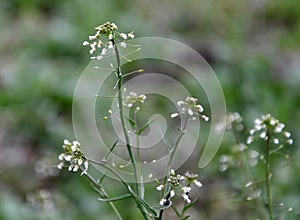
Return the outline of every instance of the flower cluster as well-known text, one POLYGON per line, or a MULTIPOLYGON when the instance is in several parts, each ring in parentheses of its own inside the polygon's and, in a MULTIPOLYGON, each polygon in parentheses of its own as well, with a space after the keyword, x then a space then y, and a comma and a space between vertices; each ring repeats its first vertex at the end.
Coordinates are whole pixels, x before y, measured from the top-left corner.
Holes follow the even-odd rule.
POLYGON ((78 141, 73 141, 72 143, 67 140, 64 140, 63 148, 65 152, 60 154, 58 157, 58 158, 61 162, 57 165, 58 169, 62 169, 64 165, 64 162, 68 162, 69 164, 68 171, 70 171, 77 172, 81 167, 82 166, 83 171, 81 174, 81 175, 86 174, 88 169, 89 163, 88 161, 84 155, 81 149, 79 148, 80 144, 78 141))
POLYGON ((146 99, 146 95, 139 95, 138 97, 137 93, 133 92, 130 92, 128 96, 126 96, 124 100, 123 105, 128 107, 130 108, 134 106, 136 111, 137 111, 140 109, 137 105, 136 107, 135 105, 139 103, 143 104, 146 99))
POLYGON ((231 150, 230 154, 224 154, 219 157, 219 165, 220 163, 219 169, 222 173, 226 171, 230 168, 238 168, 240 167, 242 162, 241 159, 241 155, 243 154, 249 166, 253 167, 257 165, 259 161, 264 159, 264 156, 262 155, 258 152, 254 150, 248 148, 245 144, 241 143, 234 145, 231 149, 231 150))
POLYGON ((261 139, 265 141, 269 140, 271 144, 272 143, 276 145, 279 145, 283 143, 290 145, 293 143, 293 139, 291 139, 291 133, 285 130, 284 131, 285 125, 282 123, 277 119, 273 117, 269 114, 265 114, 267 115, 263 115, 260 119, 255 119, 254 124, 254 128, 250 130, 249 135, 247 140, 247 144, 251 144, 254 140, 255 136, 257 136, 261 139))
POLYGON ((27 202, 36 209, 40 210, 45 212, 45 214, 49 214, 55 212, 56 207, 55 206, 56 204, 55 199, 51 192, 49 190, 45 189, 42 189, 35 192, 31 192, 26 195, 27 202))
MULTIPOLYGON (((168 179, 168 183, 170 186, 170 190, 165 198, 162 198, 159 203, 162 206, 169 206, 171 203, 171 198, 172 198, 177 194, 181 195, 185 202, 187 203, 191 203, 191 199, 189 197, 189 192, 192 190, 191 185, 194 185, 198 187, 202 187, 202 183, 197 180, 198 176, 197 174, 191 174, 187 172, 185 175, 176 174, 174 170, 172 169, 171 168, 170 176, 168 179)), ((166 187, 163 185, 159 185, 159 186, 155 188, 159 191, 163 190, 166 187)))
MULTIPOLYGON (((187 115, 193 119, 194 120, 196 119, 195 115, 197 115, 201 117, 204 121, 208 121, 209 119, 209 117, 203 114, 204 110, 203 106, 199 104, 197 104, 198 100, 196 98, 190 97, 188 97, 184 100, 186 101, 178 101, 177 104, 180 108, 180 112, 183 114, 187 115)), ((171 113, 171 118, 175 118, 175 117, 179 116, 179 113, 173 113, 172 115, 171 113)))
POLYGON ((221 131, 225 129, 225 130, 232 131, 237 131, 239 132, 243 130, 244 129, 243 120, 243 119, 238 112, 233 112, 235 113, 228 112, 225 118, 225 120, 217 124, 216 129, 216 131, 221 131))
POLYGON ((100 25, 95 28, 96 32, 95 35, 93 35, 89 36, 89 41, 85 41, 83 42, 83 46, 90 46, 90 51, 88 52, 92 55, 91 59, 103 60, 105 53, 106 55, 109 51, 109 50, 113 48, 116 41, 120 42, 120 46, 125 48, 127 46, 125 42, 125 40, 134 38, 134 36, 133 32, 127 34, 118 32, 118 27, 113 23, 107 22, 101 25, 100 25), (100 51, 97 55, 97 50, 100 51))

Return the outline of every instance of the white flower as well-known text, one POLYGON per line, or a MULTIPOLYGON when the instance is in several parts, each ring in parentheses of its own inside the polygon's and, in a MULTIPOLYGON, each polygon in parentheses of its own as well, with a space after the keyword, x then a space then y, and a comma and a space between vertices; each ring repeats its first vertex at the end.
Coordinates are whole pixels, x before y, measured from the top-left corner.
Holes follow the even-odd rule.
POLYGON ((280 123, 275 127, 274 132, 276 133, 280 133, 285 126, 284 124, 280 123))
POLYGON ((293 144, 293 139, 288 139, 287 142, 290 146, 291 145, 293 144))
POLYGON ((185 194, 189 193, 191 191, 191 187, 187 186, 183 186, 185 187, 182 187, 182 192, 185 194))
POLYGON ((110 41, 108 43, 108 48, 111 49, 113 48, 113 43, 114 42, 110 41))
POLYGON ((103 58, 104 57, 100 55, 95 58, 98 60, 102 60, 103 58))
POLYGON ((96 48, 92 48, 89 52, 91 54, 95 53, 96 52, 96 48))
POLYGON ((71 144, 66 138, 64 141, 64 145, 71 145, 71 144))
POLYGON ((286 131, 285 130, 284 135, 287 139, 288 138, 291 137, 291 133, 286 131))
POLYGON ((113 39, 113 35, 111 34, 110 33, 108 38, 111 40, 113 39))
POLYGON ((90 36, 89 35, 89 40, 95 40, 96 38, 96 36, 92 36, 94 35, 90 36))
POLYGON ((260 138, 264 139, 268 136, 266 136, 266 132, 262 132, 260 135, 260 138))
POLYGON ((197 180, 194 180, 193 182, 196 186, 200 188, 201 186, 202 188, 203 184, 197 180))
POLYGON ((160 185, 155 188, 159 191, 163 190, 164 186, 165 185, 160 185))
POLYGON ((101 55, 105 55, 107 51, 106 47, 105 49, 104 47, 101 52, 101 55))
POLYGON ((193 113, 192 109, 189 108, 188 110, 188 114, 191 116, 193 116, 194 113, 193 113))
POLYGON ((124 42, 122 42, 120 43, 121 47, 126 48, 126 43, 124 42))
POLYGON ((62 169, 64 165, 63 161, 62 163, 61 161, 57 166, 58 169, 62 169))
POLYGON ((172 115, 171 113, 171 118, 174 118, 179 116, 179 114, 177 113, 173 113, 172 115))
POLYGON ((177 104, 179 106, 183 105, 185 103, 182 101, 178 101, 177 104))
POLYGON ((123 33, 120 33, 120 37, 121 37, 126 40, 127 39, 127 35, 123 33))
POLYGON ((199 105, 196 105, 197 109, 199 112, 203 112, 204 110, 203 106, 199 105))
POLYGON ((162 206, 166 203, 167 200, 165 199, 161 199, 159 203, 161 207, 162 206))
POLYGON ((190 200, 188 195, 186 194, 182 194, 182 196, 187 203, 191 203, 191 200, 190 200))
POLYGON ((170 198, 174 197, 175 195, 175 191, 172 189, 170 192, 170 198))
POLYGON ((73 168, 73 172, 77 172, 79 169, 79 167, 76 163, 73 168))
POLYGON ((67 155, 64 157, 65 161, 71 161, 72 157, 72 155, 67 155))
POLYGON ((133 33, 133 32, 129 33, 128 32, 128 37, 132 39, 135 37, 133 33))
POLYGON ((279 142, 278 138, 274 138, 273 142, 275 143, 273 144, 277 144, 275 145, 279 144, 279 142))
POLYGON ((61 153, 58 157, 59 160, 64 160, 65 154, 63 153, 61 153))
POLYGON ((209 121, 209 117, 205 115, 202 115, 201 117, 204 121, 208 122, 206 121, 209 121))
POLYGON ((89 42, 85 41, 83 42, 83 46, 85 46, 89 45, 89 42))
POLYGON ((253 136, 249 136, 247 139, 247 142, 245 143, 250 144, 252 143, 254 139, 253 136))

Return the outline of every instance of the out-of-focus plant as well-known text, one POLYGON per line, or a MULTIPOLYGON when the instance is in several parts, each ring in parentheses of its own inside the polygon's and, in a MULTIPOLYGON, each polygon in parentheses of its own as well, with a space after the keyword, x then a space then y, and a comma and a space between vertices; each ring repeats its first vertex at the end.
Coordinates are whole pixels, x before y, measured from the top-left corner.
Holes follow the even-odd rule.
MULTIPOLYGON (((274 220, 276 216, 273 207, 279 206, 280 207, 284 206, 284 203, 275 204, 272 199, 271 184, 271 178, 278 168, 273 167, 271 161, 273 155, 279 155, 286 161, 285 165, 289 165, 289 155, 285 154, 281 152, 285 145, 289 145, 293 144, 293 140, 291 137, 291 133, 285 130, 285 125, 269 114, 264 115, 260 118, 254 120, 254 128, 250 129, 246 142, 243 142, 243 137, 242 132, 244 131, 243 118, 237 112, 233 113, 228 113, 226 122, 227 123, 219 126, 226 126, 227 130, 232 132, 236 143, 232 148, 230 154, 222 155, 219 157, 220 171, 224 172, 231 168, 240 169, 244 180, 244 185, 242 188, 245 192, 246 196, 243 198, 247 201, 253 201, 257 207, 259 218, 274 220), (259 179, 254 179, 253 175, 253 171, 259 163, 262 163, 265 175, 259 179), (261 140, 263 144, 263 148, 259 148, 251 149, 248 145, 260 144, 261 140), (263 188, 262 183, 265 183, 264 191, 261 189, 263 188), (264 196, 267 198, 265 202, 264 196)), ((286 211, 292 211, 292 208, 287 208, 286 211)))

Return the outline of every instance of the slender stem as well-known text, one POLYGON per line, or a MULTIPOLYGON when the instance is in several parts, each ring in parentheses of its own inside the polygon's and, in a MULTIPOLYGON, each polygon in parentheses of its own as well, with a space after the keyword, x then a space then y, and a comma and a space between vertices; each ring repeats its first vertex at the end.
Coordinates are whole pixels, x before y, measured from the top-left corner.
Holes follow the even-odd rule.
MULTIPOLYGON (((247 159, 243 153, 244 152, 240 152, 238 156, 241 164, 240 168, 241 173, 244 177, 246 184, 253 181, 253 180, 249 167, 247 160, 247 159)), ((261 214, 261 217, 263 217, 263 219, 267 219, 267 217, 265 209, 263 202, 259 199, 257 199, 254 201, 258 209, 261 214)), ((238 144, 242 143, 240 141, 240 137, 237 131, 236 130, 232 130, 233 135, 236 143, 238 144)), ((251 184, 249 187, 252 194, 254 194, 255 193, 257 189, 256 190, 255 184, 251 184)))
POLYGON ((144 195, 143 178, 141 171, 141 167, 140 165, 141 161, 140 146, 140 142, 139 135, 136 133, 138 132, 137 129, 138 129, 137 124, 137 112, 135 109, 134 112, 133 119, 135 123, 135 128, 134 126, 136 138, 137 159, 137 164, 136 164, 139 180, 138 184, 138 188, 141 198, 144 199, 144 195))
POLYGON ((136 184, 135 185, 137 191, 138 185, 138 180, 136 166, 136 162, 131 148, 129 136, 128 136, 125 123, 124 116, 123 107, 122 88, 122 77, 120 59, 120 54, 117 46, 114 41, 113 39, 112 41, 114 45, 114 49, 116 54, 117 66, 117 76, 118 84, 117 82, 118 90, 118 103, 120 112, 120 119, 124 135, 127 149, 131 162, 133 166, 133 170, 136 184))
MULTIPOLYGON (((163 189, 161 198, 165 196, 165 192, 167 180, 169 175, 169 171, 171 167, 171 164, 173 160, 175 153, 178 147, 181 140, 185 133, 186 128, 188 123, 189 117, 189 115, 188 114, 185 120, 184 124, 178 136, 173 149, 172 149, 170 154, 170 158, 168 162, 166 173, 165 175, 163 184, 165 187, 163 189)), ((159 220, 161 220, 163 215, 164 209, 161 209, 159 215, 159 220)))
POLYGON ((272 175, 270 171, 270 131, 268 127, 267 132, 267 138, 266 155, 266 185, 267 195, 268 203, 269 219, 272 220, 274 219, 273 215, 272 204, 271 184, 270 183, 271 175, 272 175))
MULTIPOLYGON (((125 123, 123 109, 122 87, 122 75, 121 71, 120 54, 117 46, 113 39, 112 40, 113 44, 116 55, 117 67, 117 77, 118 83, 117 81, 118 95, 118 103, 120 112, 120 118, 123 131, 125 139, 127 149, 133 168, 133 170, 135 182, 134 187, 135 185, 135 190, 139 196, 139 186, 138 181, 139 183, 138 175, 135 158, 131 148, 129 136, 128 136, 125 123)), ((135 200, 144 218, 144 219, 148 219, 147 215, 143 207, 137 200, 135 200)))

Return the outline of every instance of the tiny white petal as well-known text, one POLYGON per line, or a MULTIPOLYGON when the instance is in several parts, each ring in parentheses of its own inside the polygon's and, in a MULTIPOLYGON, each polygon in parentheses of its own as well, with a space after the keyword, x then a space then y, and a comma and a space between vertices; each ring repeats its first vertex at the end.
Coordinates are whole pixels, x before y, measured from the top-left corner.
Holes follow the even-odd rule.
POLYGON ((63 158, 67 161, 71 161, 72 157, 72 155, 67 155, 63 158))
POLYGON ((203 120, 207 122, 208 120, 209 122, 209 117, 205 115, 203 115, 201 116, 203 120))
POLYGON ((250 135, 252 135, 257 131, 254 129, 252 129, 249 131, 250 135))
POLYGON ((190 203, 191 201, 188 196, 189 195, 183 194, 182 195, 182 196, 187 203, 190 203))
POLYGON ((188 114, 191 116, 193 116, 194 113, 193 113, 192 109, 189 108, 188 110, 188 114))
POLYGON ((121 42, 120 46, 121 44, 121 47, 126 48, 126 43, 125 42, 121 42))
POLYGON ((179 101, 178 100, 177 105, 180 106, 185 103, 183 101, 179 101))
POLYGON ((110 40, 108 43, 108 48, 111 49, 113 48, 113 44, 110 40))
POLYGON ((162 206, 166 203, 167 200, 165 199, 161 199, 159 203, 161 207, 162 206))
POLYGON ((58 158, 60 160, 64 160, 65 154, 63 154, 63 153, 59 155, 58 158))
POLYGON ((172 115, 171 113, 171 118, 174 118, 180 115, 177 113, 173 113, 172 115))
POLYGON ((120 36, 124 39, 126 40, 127 39, 127 35, 123 33, 120 33, 120 36))
POLYGON ((65 146, 66 145, 71 145, 71 144, 66 138, 64 141, 65 146))
POLYGON ((63 164, 62 162, 58 164, 57 167, 57 168, 61 170, 63 168, 64 164, 64 162, 63 164))
POLYGON ((101 55, 105 55, 107 51, 106 47, 105 49, 104 47, 101 52, 101 55))
POLYGON ((85 41, 83 42, 83 46, 85 46, 89 45, 89 42, 85 41))
POLYGON ((77 165, 75 165, 73 169, 73 172, 77 172, 79 170, 79 166, 77 165))
POLYGON ((293 139, 288 139, 287 142, 289 145, 293 144, 293 139))
POLYGON ((285 130, 284 135, 287 139, 288 138, 291 137, 291 133, 286 131, 285 130))
POLYGON ((171 198, 175 196, 175 191, 173 190, 170 191, 170 196, 171 198))
POLYGON ((133 33, 129 33, 128 36, 129 38, 133 39, 135 37, 133 33))
POLYGON ((260 138, 265 139, 266 137, 266 132, 265 131, 260 134, 260 138))
POLYGON ((193 182, 196 186, 200 188, 201 187, 204 185, 200 182, 196 180, 193 181, 193 182))
POLYGON ((276 145, 279 144, 279 141, 276 137, 273 141, 275 145, 276 143, 276 145))
POLYGON ((97 56, 96 59, 98 60, 102 60, 103 58, 103 56, 99 55, 101 56, 97 56))
POLYGON ((164 187, 164 185, 160 185, 155 188, 159 191, 161 191, 164 187))

